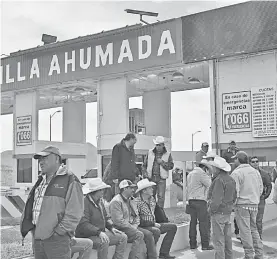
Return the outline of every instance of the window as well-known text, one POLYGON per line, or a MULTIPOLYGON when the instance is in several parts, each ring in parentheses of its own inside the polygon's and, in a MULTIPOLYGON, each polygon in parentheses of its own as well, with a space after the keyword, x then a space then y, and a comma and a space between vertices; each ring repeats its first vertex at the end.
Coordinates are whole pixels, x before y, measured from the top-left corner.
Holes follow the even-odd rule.
POLYGON ((17 182, 20 183, 32 183, 32 158, 21 158, 17 159, 17 182))

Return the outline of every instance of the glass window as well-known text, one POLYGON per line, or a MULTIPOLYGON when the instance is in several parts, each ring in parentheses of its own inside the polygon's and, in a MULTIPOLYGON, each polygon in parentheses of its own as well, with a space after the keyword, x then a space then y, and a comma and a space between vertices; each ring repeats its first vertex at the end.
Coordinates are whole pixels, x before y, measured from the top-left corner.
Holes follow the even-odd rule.
POLYGON ((32 158, 21 158, 17 159, 17 182, 20 183, 32 183, 32 158))

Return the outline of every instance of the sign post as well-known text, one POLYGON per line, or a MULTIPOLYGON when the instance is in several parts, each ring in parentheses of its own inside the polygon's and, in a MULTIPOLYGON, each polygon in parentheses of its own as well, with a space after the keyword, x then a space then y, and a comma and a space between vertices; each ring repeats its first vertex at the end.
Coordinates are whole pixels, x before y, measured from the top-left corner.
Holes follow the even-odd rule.
POLYGON ((222 108, 223 132, 226 133, 249 132, 252 130, 251 123, 251 96, 250 91, 243 91, 241 92, 226 93, 222 94, 222 108))
POLYGON ((16 117, 16 145, 19 146, 32 145, 32 116, 30 115, 26 116, 16 117))

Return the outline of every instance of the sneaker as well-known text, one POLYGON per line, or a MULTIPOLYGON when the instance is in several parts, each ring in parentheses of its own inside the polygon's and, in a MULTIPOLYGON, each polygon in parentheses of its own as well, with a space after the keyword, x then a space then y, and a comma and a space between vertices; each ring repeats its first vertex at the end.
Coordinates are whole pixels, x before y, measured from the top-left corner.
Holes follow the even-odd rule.
POLYGON ((241 239, 239 234, 236 234, 236 238, 241 241, 241 239))
POLYGON ((190 249, 193 250, 198 248, 198 246, 196 245, 194 246, 190 246, 190 249))
POLYGON ((208 250, 213 250, 215 248, 211 245, 207 246, 209 247, 202 247, 202 249, 203 251, 208 250))

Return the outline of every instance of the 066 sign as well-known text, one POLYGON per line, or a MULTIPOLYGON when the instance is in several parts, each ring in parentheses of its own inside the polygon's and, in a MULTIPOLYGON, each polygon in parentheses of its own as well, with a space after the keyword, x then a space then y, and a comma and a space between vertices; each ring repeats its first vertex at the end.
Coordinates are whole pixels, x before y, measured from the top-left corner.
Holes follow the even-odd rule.
POLYGON ((244 112, 246 113, 235 113, 225 114, 224 122, 224 126, 226 130, 239 129, 249 128, 250 126, 250 113, 248 112, 244 112))
POLYGON ((17 146, 32 145, 32 118, 29 114, 28 116, 25 116, 17 117, 16 134, 16 144, 17 146))

